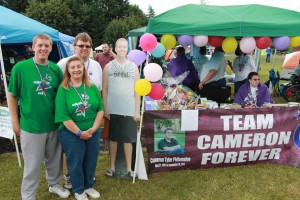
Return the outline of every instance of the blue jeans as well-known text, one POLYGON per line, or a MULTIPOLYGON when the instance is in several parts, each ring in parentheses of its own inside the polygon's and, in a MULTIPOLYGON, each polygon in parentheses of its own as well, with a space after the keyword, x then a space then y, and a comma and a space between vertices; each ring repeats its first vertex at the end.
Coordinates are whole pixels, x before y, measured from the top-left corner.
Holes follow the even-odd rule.
POLYGON ((184 154, 184 149, 183 148, 179 148, 171 151, 164 152, 167 154, 184 154))
POLYGON ((93 187, 94 181, 94 176, 96 168, 99 153, 100 149, 100 129, 97 130, 89 140, 82 140, 76 135, 65 128, 59 131, 59 138, 61 145, 63 149, 66 154, 72 186, 73 192, 80 194, 84 192, 84 190, 93 187))

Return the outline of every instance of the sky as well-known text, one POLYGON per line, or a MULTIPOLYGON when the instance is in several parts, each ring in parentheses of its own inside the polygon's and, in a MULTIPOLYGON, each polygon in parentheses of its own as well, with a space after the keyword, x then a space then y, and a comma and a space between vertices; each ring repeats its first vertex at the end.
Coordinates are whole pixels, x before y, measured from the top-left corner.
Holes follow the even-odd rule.
MULTIPOLYGON (((192 3, 193 4, 200 4, 201 0, 129 0, 129 3, 138 5, 141 10, 146 14, 148 13, 148 6, 151 5, 151 6, 154 10, 156 15, 158 15, 168 10, 184 5, 192 3)), ((299 11, 300 13, 300 1, 298 0, 206 0, 209 2, 208 5, 221 5, 219 6, 228 5, 232 5, 253 4, 261 4, 266 5, 283 8, 293 10, 299 11)))

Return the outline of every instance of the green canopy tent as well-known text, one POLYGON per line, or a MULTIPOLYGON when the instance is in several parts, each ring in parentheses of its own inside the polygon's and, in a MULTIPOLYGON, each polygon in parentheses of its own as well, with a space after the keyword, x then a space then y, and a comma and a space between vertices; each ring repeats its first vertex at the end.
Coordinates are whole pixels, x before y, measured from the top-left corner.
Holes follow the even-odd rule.
POLYGON ((135 37, 142 36, 146 31, 146 27, 147 26, 143 27, 131 30, 128 32, 128 37, 135 37))
POLYGON ((146 31, 155 34, 171 34, 180 35, 184 34, 195 35, 235 36, 268 36, 272 37, 277 36, 295 36, 300 35, 300 12, 274 7, 254 4, 250 5, 220 6, 206 5, 188 4, 183 6, 172 9, 161 14, 151 19, 148 24, 146 31))

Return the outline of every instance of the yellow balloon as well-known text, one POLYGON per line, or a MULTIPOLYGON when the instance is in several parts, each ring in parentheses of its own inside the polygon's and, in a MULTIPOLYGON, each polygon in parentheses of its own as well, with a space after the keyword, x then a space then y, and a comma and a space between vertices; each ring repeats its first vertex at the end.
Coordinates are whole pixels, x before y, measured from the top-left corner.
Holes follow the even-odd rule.
POLYGON ((295 47, 299 47, 300 45, 300 36, 293 36, 291 37, 290 38, 290 46, 295 47))
POLYGON ((144 96, 149 94, 152 88, 150 81, 146 79, 142 79, 138 80, 135 84, 135 92, 141 96, 144 96))
POLYGON ((235 52, 236 49, 238 45, 237 41, 234 37, 230 36, 231 37, 227 37, 223 40, 222 47, 223 51, 227 53, 235 52))
POLYGON ((176 39, 174 35, 169 34, 166 34, 162 35, 162 36, 160 40, 161 44, 163 44, 166 49, 173 49, 171 48, 175 47, 176 43, 176 39))

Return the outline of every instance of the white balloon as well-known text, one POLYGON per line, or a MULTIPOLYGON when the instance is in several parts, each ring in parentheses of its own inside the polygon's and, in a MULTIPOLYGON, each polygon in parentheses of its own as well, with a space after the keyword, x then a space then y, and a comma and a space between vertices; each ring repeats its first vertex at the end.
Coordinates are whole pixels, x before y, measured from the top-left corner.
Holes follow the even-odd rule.
POLYGON ((194 36, 194 44, 199 47, 205 46, 208 42, 208 36, 202 35, 198 35, 194 36))
POLYGON ((243 37, 240 42, 240 48, 242 52, 247 53, 252 53, 254 50, 256 46, 256 42, 254 38, 255 37, 243 37))

